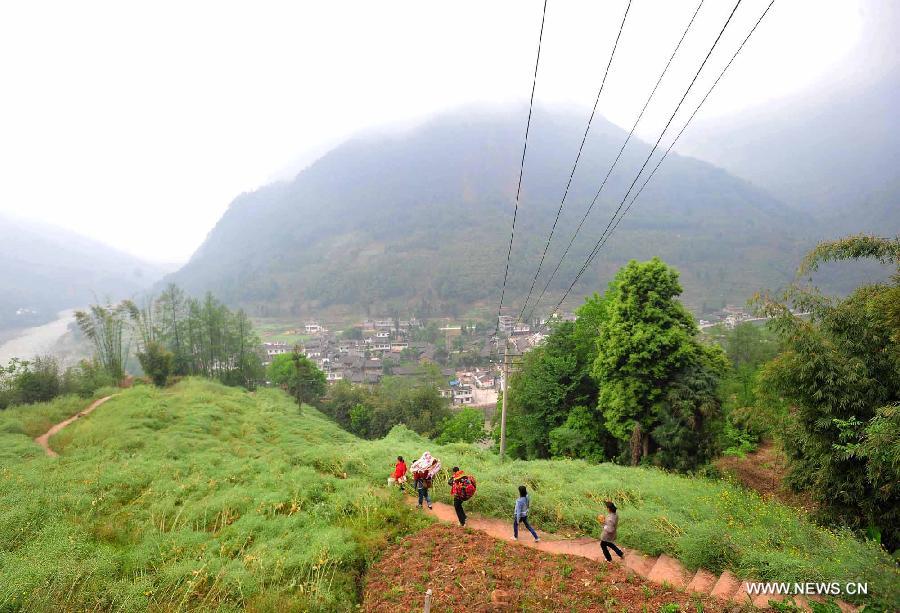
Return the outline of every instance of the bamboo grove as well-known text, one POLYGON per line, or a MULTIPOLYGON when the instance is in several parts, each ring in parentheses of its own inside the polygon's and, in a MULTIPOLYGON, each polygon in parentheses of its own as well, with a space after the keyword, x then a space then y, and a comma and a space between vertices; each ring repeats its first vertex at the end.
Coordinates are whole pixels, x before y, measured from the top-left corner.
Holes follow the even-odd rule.
POLYGON ((163 384, 169 375, 179 376, 198 375, 218 380, 225 384, 254 388, 264 374, 258 353, 259 339, 244 310, 232 311, 210 293, 199 299, 188 296, 178 286, 170 285, 157 297, 148 299, 142 307, 129 299, 116 305, 94 305, 87 311, 76 313, 76 320, 83 333, 93 342, 99 363, 115 378, 122 376, 129 349, 132 343, 144 372, 159 384, 163 384))

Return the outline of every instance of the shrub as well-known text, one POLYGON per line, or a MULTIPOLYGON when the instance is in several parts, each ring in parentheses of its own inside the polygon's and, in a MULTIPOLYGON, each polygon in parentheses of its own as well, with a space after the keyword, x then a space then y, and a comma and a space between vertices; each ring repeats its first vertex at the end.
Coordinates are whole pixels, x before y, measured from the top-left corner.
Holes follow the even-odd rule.
POLYGON ((51 356, 38 357, 31 361, 25 360, 12 359, 6 367, 0 367, 0 409, 15 404, 29 404, 37 402, 47 402, 60 394, 60 376, 58 362, 51 356))
POLYGON ((155 341, 147 342, 145 350, 137 354, 138 359, 146 375, 150 377, 154 384, 159 387, 165 386, 168 378, 172 370, 174 355, 161 344, 155 341))
POLYGON ((101 365, 94 361, 83 360, 76 366, 67 368, 62 378, 62 388, 64 393, 77 394, 84 398, 88 398, 97 390, 103 387, 116 385, 116 381, 103 369, 101 365))

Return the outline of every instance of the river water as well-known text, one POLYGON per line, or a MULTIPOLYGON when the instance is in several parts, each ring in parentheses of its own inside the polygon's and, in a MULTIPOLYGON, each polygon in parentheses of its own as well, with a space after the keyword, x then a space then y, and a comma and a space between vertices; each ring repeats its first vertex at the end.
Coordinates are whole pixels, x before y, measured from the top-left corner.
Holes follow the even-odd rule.
POLYGON ((0 364, 4 365, 12 358, 31 359, 36 356, 55 352, 58 346, 59 341, 68 330, 68 326, 74 321, 74 314, 77 309, 71 309, 59 312, 55 320, 43 325, 27 328, 18 333, 19 334, 0 345, 0 364))

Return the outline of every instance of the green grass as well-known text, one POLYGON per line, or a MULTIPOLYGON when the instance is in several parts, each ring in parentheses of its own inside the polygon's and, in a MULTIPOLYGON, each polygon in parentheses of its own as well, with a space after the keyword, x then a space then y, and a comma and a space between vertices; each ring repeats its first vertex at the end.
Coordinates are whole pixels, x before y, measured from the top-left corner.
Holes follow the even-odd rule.
MULTIPOLYGON (((350 449, 345 455, 347 463, 371 462, 400 453, 410 458, 426 447, 444 462, 445 469, 455 464, 478 476, 478 495, 466 504, 469 511, 502 518, 511 517, 518 485, 526 484, 533 497, 529 520, 538 530, 575 533, 599 538, 602 528, 595 516, 606 512, 602 501, 612 499, 619 508, 618 542, 652 555, 666 553, 682 560, 691 569, 702 567, 715 571, 729 569, 741 578, 765 581, 812 581, 869 582, 870 602, 879 602, 892 610, 900 610, 900 573, 891 557, 877 543, 860 541, 848 530, 830 530, 812 523, 794 509, 763 498, 726 481, 681 476, 654 469, 633 468, 607 464, 593 465, 575 460, 511 461, 499 465, 495 455, 463 444, 437 446, 400 426, 384 439, 350 449)), ((436 499, 451 503, 447 487, 437 487, 436 499)))
POLYGON ((119 392, 116 388, 101 388, 95 392, 91 398, 86 399, 73 394, 58 398, 50 402, 27 405, 13 406, 0 412, 0 467, 22 460, 35 457, 43 457, 44 451, 31 440, 47 431, 54 424, 64 420, 82 410, 94 399, 119 392))
MULTIPOLYGON (((508 519, 519 483, 527 484, 533 495, 531 520, 539 529, 600 535, 596 517, 606 497, 620 505, 620 542, 652 554, 668 552, 693 565, 731 569, 741 576, 759 579, 867 581, 874 598, 893 607, 900 601, 897 568, 884 552, 845 533, 821 529, 780 504, 767 502, 728 483, 675 476, 660 471, 569 461, 498 462, 494 455, 463 444, 437 446, 401 426, 380 441, 360 441, 308 407, 301 413, 281 391, 261 389, 255 395, 195 379, 163 391, 144 386, 129 390, 55 436, 51 444, 63 454, 56 460, 41 455, 31 440, 42 428, 83 408, 85 400, 69 398, 0 413, 0 611, 101 609, 351 610, 358 599, 361 578, 369 562, 399 537, 421 527, 426 514, 411 513, 383 484, 398 453, 411 460, 427 448, 449 467, 456 463, 479 477, 478 494, 466 507, 474 512, 508 519)), ((448 488, 437 481, 435 497, 449 503, 448 488)))
MULTIPOLYGON (((276 390, 261 390, 255 395, 193 379, 163 392, 146 386, 129 390, 55 436, 51 443, 63 456, 53 460, 35 452, 15 462, 5 458, 0 473, 0 611, 193 609, 332 610, 351 609, 358 596, 360 578, 370 560, 402 531, 418 529, 425 522, 360 474, 345 477, 340 465, 308 455, 308 449, 352 444, 356 441, 311 410, 301 417, 288 398, 276 390)), ((34 445, 18 425, 22 417, 1 413, 0 446, 24 449, 34 445)), ((76 412, 84 403, 66 399, 32 408, 52 419, 76 412)))

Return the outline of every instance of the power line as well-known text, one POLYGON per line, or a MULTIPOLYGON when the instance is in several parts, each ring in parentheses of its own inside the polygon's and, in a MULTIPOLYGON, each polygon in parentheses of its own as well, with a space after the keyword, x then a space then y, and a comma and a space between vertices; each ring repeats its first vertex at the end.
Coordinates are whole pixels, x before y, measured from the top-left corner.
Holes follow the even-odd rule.
POLYGON ((532 318, 536 309, 559 270, 563 261, 569 252, 586 220, 591 212, 610 176, 620 159, 625 149, 654 96, 661 82, 668 70, 698 14, 705 0, 701 0, 684 30, 667 63, 662 71, 644 104, 631 129, 590 204, 579 223, 560 259, 547 281, 537 300, 529 313, 528 320, 532 318))
POLYGON ((520 164, 520 171, 516 193, 514 213, 511 230, 503 283, 497 315, 497 322, 495 330, 495 336, 499 330, 499 319, 502 309, 505 293, 505 288, 507 283, 509 266, 514 236, 516 221, 524 169, 524 165, 527 148, 528 137, 532 115, 534 96, 540 58, 541 46, 546 13, 547 0, 544 0, 541 25, 540 29, 534 73, 527 120, 522 154, 520 164))
POLYGON ((603 77, 581 142, 573 165, 557 212, 545 245, 542 255, 521 311, 517 319, 520 320, 526 309, 550 245, 568 194, 586 142, 597 108, 603 90, 605 85, 630 8, 633 0, 629 0, 617 33, 603 77))
POLYGON ((621 221, 631 208, 682 135, 695 116, 717 85, 762 21, 776 0, 771 0, 755 24, 719 75, 690 116, 677 135, 634 196, 612 227, 610 231, 603 240, 602 248, 616 229, 621 221))
POLYGON ((593 260, 599 250, 600 246, 616 217, 623 207, 627 199, 656 150, 674 118, 695 83, 732 19, 737 9, 743 0, 737 0, 732 10, 689 85, 663 129, 657 140, 625 194, 622 200, 610 219, 599 240, 588 256, 572 283, 554 309, 554 312, 559 308, 593 260))

